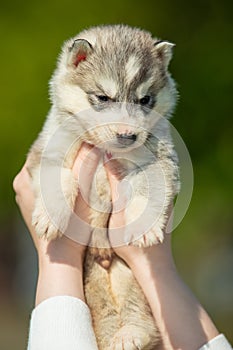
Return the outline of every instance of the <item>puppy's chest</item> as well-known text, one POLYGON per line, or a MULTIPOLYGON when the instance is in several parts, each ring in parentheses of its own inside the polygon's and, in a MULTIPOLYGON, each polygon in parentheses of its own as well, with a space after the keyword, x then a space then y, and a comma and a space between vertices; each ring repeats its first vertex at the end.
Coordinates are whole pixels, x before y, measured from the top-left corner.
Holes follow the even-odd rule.
POLYGON ((151 151, 143 145, 134 149, 129 152, 120 153, 114 153, 113 156, 117 160, 119 164, 119 168, 125 169, 126 176, 132 172, 135 171, 142 169, 145 169, 147 165, 151 164, 156 162, 156 158, 155 153, 151 151))
MULTIPOLYGON (((156 163, 156 158, 154 154, 144 148, 140 149, 137 149, 127 153, 128 152, 115 153, 111 156, 114 160, 114 171, 119 178, 122 179, 126 177, 134 177, 136 173, 141 172, 145 172, 148 165, 151 164, 156 163)), ((92 185, 90 199, 91 204, 99 210, 107 210, 111 204, 111 195, 110 186, 105 168, 102 159, 97 168, 92 185)))

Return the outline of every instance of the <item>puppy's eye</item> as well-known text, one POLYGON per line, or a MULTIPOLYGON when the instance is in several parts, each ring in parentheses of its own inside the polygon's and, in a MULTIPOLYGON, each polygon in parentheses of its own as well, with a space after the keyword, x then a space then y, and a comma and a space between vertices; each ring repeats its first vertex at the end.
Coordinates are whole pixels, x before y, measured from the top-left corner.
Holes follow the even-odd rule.
POLYGON ((147 95, 145 96, 139 100, 139 103, 143 106, 144 106, 150 103, 151 99, 151 96, 147 95))
POLYGON ((99 101, 104 102, 106 102, 110 100, 110 98, 108 96, 104 95, 96 95, 96 97, 97 97, 99 101))

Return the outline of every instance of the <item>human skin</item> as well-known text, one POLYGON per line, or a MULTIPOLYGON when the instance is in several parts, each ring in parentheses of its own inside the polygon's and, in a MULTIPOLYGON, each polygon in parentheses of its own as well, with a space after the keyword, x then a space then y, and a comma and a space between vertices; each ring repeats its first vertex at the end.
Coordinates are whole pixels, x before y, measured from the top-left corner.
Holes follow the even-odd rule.
MULTIPOLYGON (((180 277, 177 271, 173 258, 171 247, 171 234, 167 233, 171 231, 172 220, 169 220, 164 237, 164 242, 147 248, 139 248, 132 245, 127 245, 114 248, 116 254, 122 258, 129 266, 142 289, 149 303, 163 340, 162 350, 196 350, 219 334, 219 333, 209 316, 180 277)), ((108 163, 108 177, 111 187, 113 207, 113 214, 109 222, 110 238, 111 240, 111 228, 124 227, 124 203, 126 199, 122 198, 119 201, 119 196, 124 197, 125 191, 121 191, 121 182, 118 178, 117 173, 117 164, 114 160, 108 163), (119 202, 123 209, 118 209, 114 210, 114 202, 119 206, 119 202)), ((172 216, 172 206, 170 213, 172 216)))
MULTIPOLYGON (((164 242, 148 248, 139 248, 131 245, 114 247, 115 253, 127 263, 144 292, 161 333, 163 342, 162 350, 196 350, 219 334, 216 328, 206 312, 179 276, 174 263, 171 248, 171 235, 165 232, 164 242)), ((69 295, 85 301, 83 289, 83 260, 86 247, 68 238, 64 235, 60 238, 49 242, 44 238, 39 239, 31 223, 31 219, 34 202, 34 197, 30 182, 30 178, 25 165, 15 179, 13 186, 16 193, 16 201, 31 235, 38 253, 39 269, 35 306, 52 296, 69 295)), ((96 168, 100 158, 100 152, 91 146, 84 143, 74 163, 73 172, 77 179, 83 166, 85 170, 84 183, 79 184, 80 189, 76 201, 75 211, 84 221, 88 222, 89 208, 81 193, 87 198, 96 168)), ((113 208, 109 223, 109 236, 111 241, 111 229, 124 226, 124 191, 120 192, 121 181, 118 177, 117 162, 111 159, 111 155, 108 155, 105 165, 111 187, 113 208), (119 210, 119 198, 123 208, 119 210)))
MULTIPOLYGON (((27 164, 25 164, 20 172, 14 179, 13 186, 16 193, 16 201, 33 240, 38 256, 39 273, 38 277, 36 293, 35 306, 50 297, 61 295, 68 295, 73 296, 85 301, 83 287, 83 261, 86 247, 68 238, 64 235, 60 238, 55 240, 49 241, 45 238, 39 238, 36 233, 34 228, 31 223, 32 213, 34 206, 34 196, 31 186, 30 177, 27 168, 27 164)), ((81 192, 87 197, 100 156, 100 152, 89 145, 85 144, 80 151, 72 169, 75 177, 78 178, 81 166, 85 167, 85 175, 83 178, 82 184, 76 200, 75 211, 84 221, 88 221, 89 208, 87 204, 83 199, 81 192)))

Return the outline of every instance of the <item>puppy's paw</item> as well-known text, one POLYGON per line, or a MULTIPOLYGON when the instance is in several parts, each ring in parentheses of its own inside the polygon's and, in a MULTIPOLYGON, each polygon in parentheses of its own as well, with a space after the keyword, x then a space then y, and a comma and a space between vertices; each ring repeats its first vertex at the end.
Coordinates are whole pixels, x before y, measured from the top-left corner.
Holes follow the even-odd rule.
POLYGON ((144 218, 142 217, 134 223, 130 223, 125 225, 124 240, 125 245, 132 245, 140 247, 147 247, 151 246, 155 244, 162 243, 164 239, 164 223, 160 220, 156 220, 152 217, 148 217, 144 218))
POLYGON ((37 197, 34 211, 32 215, 32 225, 34 226, 39 237, 45 237, 48 239, 53 239, 65 233, 69 223, 73 210, 77 193, 77 184, 70 169, 61 169, 61 186, 59 187, 51 183, 49 187, 45 185, 41 188, 40 195, 37 197))
POLYGON ((49 240, 54 239, 64 234, 69 222, 70 216, 70 212, 64 208, 59 208, 55 206, 53 211, 48 211, 41 205, 37 205, 33 213, 32 218, 32 224, 35 228, 36 232, 39 237, 44 237, 49 240))
POLYGON ((36 208, 33 213, 32 218, 32 224, 35 228, 37 234, 40 238, 43 237, 47 238, 49 240, 54 239, 62 235, 61 234, 61 233, 56 226, 52 223, 51 219, 44 209, 40 209, 36 208))
POLYGON ((134 198, 126 209, 125 222, 124 244, 132 245, 140 247, 147 247, 155 244, 162 243, 164 239, 164 231, 166 226, 167 218, 166 211, 167 213, 167 204, 163 206, 159 204, 155 201, 150 203, 147 198, 139 195, 134 198))
POLYGON ((145 348, 150 342, 150 338, 146 331, 145 330, 138 327, 131 325, 127 325, 129 326, 123 326, 115 335, 112 341, 108 350, 140 350, 145 348))

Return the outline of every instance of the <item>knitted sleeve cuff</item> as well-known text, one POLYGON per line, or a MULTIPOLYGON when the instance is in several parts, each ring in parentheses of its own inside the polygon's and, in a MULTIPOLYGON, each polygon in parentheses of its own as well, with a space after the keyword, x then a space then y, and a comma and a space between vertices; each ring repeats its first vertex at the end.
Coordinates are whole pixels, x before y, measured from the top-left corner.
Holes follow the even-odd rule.
POLYGON ((30 323, 28 350, 75 350, 97 350, 97 346, 92 324, 91 315, 88 307, 82 300, 69 296, 57 296, 47 299, 41 303, 33 310, 30 323))
POLYGON ((219 335, 200 348, 199 350, 232 350, 232 348, 231 346, 223 334, 221 334, 219 335))

